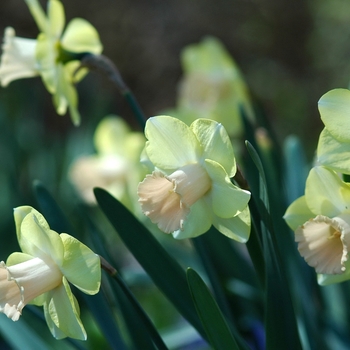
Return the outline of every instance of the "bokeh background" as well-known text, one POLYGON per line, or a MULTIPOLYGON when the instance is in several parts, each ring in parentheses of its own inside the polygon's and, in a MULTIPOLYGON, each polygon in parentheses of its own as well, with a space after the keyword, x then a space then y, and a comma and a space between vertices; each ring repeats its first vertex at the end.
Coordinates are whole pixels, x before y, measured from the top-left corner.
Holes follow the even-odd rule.
MULTIPOLYGON (((339 0, 214 0, 98 0, 62 0, 66 13, 67 22, 74 17, 82 17, 91 22, 99 32, 104 48, 104 54, 112 59, 136 97, 147 116, 156 115, 174 106, 176 101, 178 84, 182 74, 180 52, 186 45, 199 42, 204 36, 211 35, 220 39, 240 67, 248 85, 255 104, 266 113, 281 144, 288 134, 298 135, 305 147, 307 156, 311 162, 319 133, 323 127, 317 109, 317 101, 325 92, 338 87, 348 87, 350 75, 350 2, 339 0)), ((76 155, 93 153, 92 134, 99 120, 107 114, 118 114, 127 120, 137 130, 137 125, 128 106, 109 81, 95 73, 90 73, 78 86, 82 124, 79 128, 75 128, 68 117, 61 117, 56 114, 50 97, 39 78, 15 81, 9 87, 0 89, 0 223, 1 240, 7 244, 0 244, 0 259, 5 259, 17 246, 14 230, 12 208, 24 204, 35 205, 32 189, 32 181, 39 178, 51 192, 68 215, 74 219, 76 196, 67 179, 67 169, 76 155)), ((14 27, 18 36, 36 38, 38 30, 23 0, 0 1, 0 34, 8 26, 14 27)), ((148 294, 155 293, 149 289, 148 294)))

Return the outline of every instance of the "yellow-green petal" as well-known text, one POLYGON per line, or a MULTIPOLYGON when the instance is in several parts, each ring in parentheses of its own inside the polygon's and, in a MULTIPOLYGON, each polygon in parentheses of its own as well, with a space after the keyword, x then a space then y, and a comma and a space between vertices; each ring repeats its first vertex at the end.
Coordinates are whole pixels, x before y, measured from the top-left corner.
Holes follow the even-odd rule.
POLYGON ((83 19, 79 18, 75 18, 69 22, 65 30, 61 40, 61 44, 64 49, 68 51, 79 53, 83 52, 87 52, 95 54, 100 54, 103 49, 97 30, 87 21, 83 19))
POLYGON ((33 259, 34 257, 28 254, 23 253, 19 252, 14 252, 7 258, 6 262, 6 266, 11 266, 33 259))
POLYGON ((305 198, 305 196, 302 196, 295 200, 288 208, 283 218, 284 218, 286 222, 293 231, 295 231, 298 227, 302 225, 310 219, 316 216, 317 214, 312 212, 307 205, 305 198))
POLYGON ((246 207, 241 213, 234 217, 226 219, 219 217, 216 214, 213 218, 213 224, 216 229, 224 235, 241 243, 246 243, 249 239, 251 228, 251 221, 249 207, 246 207))
POLYGON ((193 204, 190 208, 190 212, 187 217, 184 223, 183 230, 177 230, 172 234, 175 239, 180 239, 193 238, 198 236, 208 231, 212 224, 212 212, 210 206, 206 200, 203 197, 193 204))
POLYGON ((99 291, 101 278, 100 258, 90 249, 82 243, 70 235, 62 233, 60 236, 64 246, 64 259, 63 263, 60 267, 62 272, 68 281, 87 294, 95 294, 99 291))
POLYGON ((218 163, 209 159, 205 159, 205 167, 212 181, 212 186, 210 192, 213 210, 216 215, 222 218, 229 218, 235 216, 245 209, 250 199, 250 192, 243 190, 232 184, 224 168, 218 163))
POLYGON ((217 162, 222 165, 225 170, 230 178, 234 176, 236 172, 236 164, 233 150, 231 142, 229 137, 223 125, 219 123, 212 120, 206 119, 198 119, 192 123, 190 127, 196 136, 199 142, 203 149, 203 159, 211 159, 217 162))
POLYGON ((25 0, 26 3, 38 27, 41 32, 42 32, 46 31, 49 24, 48 19, 40 4, 38 0, 25 0))
POLYGON ((313 167, 310 172, 306 182, 305 195, 307 205, 312 212, 321 215, 329 217, 334 217, 341 213, 350 209, 350 185, 343 182, 335 172, 322 166, 313 167))
POLYGON ((63 30, 65 23, 65 17, 64 10, 63 6, 61 2, 57 0, 49 0, 48 4, 47 5, 47 13, 49 26, 47 34, 54 38, 59 39, 63 31, 63 30))
POLYGON ((80 313, 79 306, 76 299, 72 293, 68 283, 64 277, 62 285, 61 285, 50 292, 51 299, 48 303, 44 304, 45 317, 51 332, 56 339, 61 339, 65 337, 69 337, 81 340, 86 340, 87 336, 83 325, 80 319, 80 313))
POLYGON ((318 106, 322 121, 333 137, 342 142, 350 142, 349 126, 350 124, 350 91, 347 89, 335 89, 328 92, 322 96, 318 103, 318 106))
POLYGON ((347 174, 350 174, 350 142, 341 142, 334 138, 328 130, 324 128, 319 137, 318 145, 317 150, 317 161, 321 164, 329 167, 336 171, 347 174))
POLYGON ((15 208, 15 214, 16 226, 19 227, 17 234, 19 244, 23 252, 34 257, 37 257, 45 259, 48 257, 54 260, 59 266, 62 262, 63 256, 63 245, 59 235, 56 232, 49 229, 46 221, 42 215, 34 209, 32 208, 31 212, 22 219, 20 212, 17 216, 15 208))
POLYGON ((98 125, 95 132, 94 137, 94 142, 96 150, 100 154, 119 154, 121 149, 123 149, 128 135, 131 131, 128 125, 122 118, 110 115, 104 118, 98 125))
POLYGON ((38 66, 38 70, 42 78, 44 84, 46 88, 51 94, 55 92, 57 88, 57 81, 58 79, 56 67, 56 59, 57 53, 53 47, 54 43, 50 37, 43 33, 40 33, 37 39, 36 52, 36 57, 38 66))
POLYGON ((145 137, 149 140, 146 144, 146 151, 149 158, 155 166, 163 170, 171 170, 176 169, 190 163, 196 163, 200 158, 202 150, 196 137, 190 128, 184 123, 177 119, 167 116, 159 116, 155 117, 152 117, 147 120, 145 130, 145 137))
POLYGON ((73 85, 69 71, 66 66, 61 65, 63 64, 58 64, 56 69, 57 77, 57 82, 56 91, 53 96, 54 103, 56 110, 59 115, 64 115, 67 110, 68 105, 70 116, 74 125, 77 126, 80 124, 80 115, 77 108, 78 104, 78 97, 76 89, 73 85))

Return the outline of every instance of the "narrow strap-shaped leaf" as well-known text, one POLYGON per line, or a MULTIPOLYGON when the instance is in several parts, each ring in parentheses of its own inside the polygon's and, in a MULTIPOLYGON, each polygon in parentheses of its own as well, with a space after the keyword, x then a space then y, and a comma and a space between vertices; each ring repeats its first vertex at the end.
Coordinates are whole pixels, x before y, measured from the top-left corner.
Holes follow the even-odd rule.
MULTIPOLYGON (((125 297, 127 302, 132 310, 131 314, 127 314, 129 310, 125 310, 124 314, 124 318, 131 317, 132 313, 139 321, 138 327, 143 328, 144 332, 146 332, 148 337, 152 340, 154 344, 154 348, 161 350, 167 350, 167 346, 165 344, 149 318, 138 302, 125 283, 119 274, 115 274, 114 279, 116 282, 116 286, 125 297)), ((138 336, 134 329, 129 329, 130 333, 133 339, 138 336)), ((139 338, 137 341, 140 346, 140 342, 139 338)), ((142 349, 146 349, 146 347, 142 347, 142 349)), ((147 342, 147 339, 143 340, 147 342)), ((139 345, 137 348, 141 348, 139 345)), ((123 304, 123 309, 125 306, 123 304)), ((135 322, 135 320, 132 321, 135 322)))
POLYGON ((210 343, 215 350, 239 350, 238 344, 232 335, 224 317, 215 300, 212 296, 207 287, 199 275, 193 269, 189 268, 187 271, 187 280, 196 309, 208 337, 210 343))
POLYGON ((116 230, 123 241, 130 251, 149 275, 157 286, 174 305, 182 315, 185 318, 194 326, 201 335, 205 337, 205 333, 195 310, 190 293, 188 289, 185 272, 180 266, 166 251, 146 228, 116 199, 103 189, 95 188, 94 191, 98 204, 104 213, 116 230))
POLYGON ((40 181, 34 181, 33 186, 35 196, 39 206, 41 212, 49 223, 51 229, 59 233, 69 233, 73 231, 70 224, 60 208, 49 192, 40 181))
POLYGON ((263 239, 263 246, 266 265, 265 304, 265 313, 266 349, 288 349, 293 350, 302 349, 299 336, 293 304, 287 279, 287 272, 284 264, 280 256, 279 250, 274 233, 270 213, 270 206, 267 189, 267 183, 263 167, 260 159, 256 151, 251 144, 247 141, 247 149, 259 173, 259 185, 260 191, 259 195, 252 193, 253 197, 257 204, 261 220, 260 222, 263 239))

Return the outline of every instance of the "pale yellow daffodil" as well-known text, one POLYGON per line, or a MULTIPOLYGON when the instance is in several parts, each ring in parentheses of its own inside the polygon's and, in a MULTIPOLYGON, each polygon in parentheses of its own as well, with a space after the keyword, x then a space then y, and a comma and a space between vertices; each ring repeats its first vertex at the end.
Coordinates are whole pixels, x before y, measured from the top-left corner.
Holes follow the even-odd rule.
POLYGON ((342 173, 350 174, 350 136, 349 132, 350 122, 350 91, 347 89, 334 89, 323 95, 319 101, 318 106, 322 121, 325 125, 325 127, 321 133, 319 138, 317 150, 317 162, 335 170, 342 173))
POLYGON ((44 13, 38 0, 25 0, 35 20, 40 32, 36 40, 20 38, 15 37, 15 31, 11 28, 6 28, 0 68, 0 80, 2 86, 7 86, 12 80, 40 75, 47 89, 53 96, 53 101, 58 114, 63 115, 67 112, 68 107, 74 125, 80 124, 80 116, 77 109, 78 103, 78 98, 74 83, 79 82, 86 72, 82 71, 75 76, 74 74, 79 65, 79 54, 99 54, 103 51, 97 31, 90 23, 78 17, 70 21, 64 32, 65 19, 64 10, 60 0, 48 0, 47 14, 44 13))
POLYGON ((124 120, 119 117, 113 116, 107 116, 97 126, 94 136, 94 140, 96 151, 95 155, 84 156, 77 158, 71 166, 69 172, 69 176, 70 180, 77 189, 84 200, 90 204, 96 204, 96 200, 93 192, 93 187, 100 187, 105 189, 109 192, 135 213, 140 210, 137 201, 137 185, 141 181, 145 174, 145 170, 139 160, 145 141, 144 135, 140 132, 132 132, 130 128, 124 120))
POLYGON ((8 258, 6 264, 2 261, 0 265, 0 312, 5 314, 14 321, 18 321, 25 305, 32 304, 44 307, 45 318, 52 335, 58 339, 69 337, 86 341, 87 336, 79 315, 79 306, 76 299, 72 293, 68 281, 85 293, 91 295, 99 292, 101 276, 100 258, 86 246, 73 237, 65 233, 59 234, 51 229, 43 216, 29 205, 15 208, 14 213, 18 241, 22 252, 12 253, 8 258))
POLYGON ((240 135, 242 131, 241 115, 243 111, 250 120, 254 118, 248 89, 240 72, 235 62, 223 45, 219 40, 213 37, 206 37, 200 43, 190 45, 184 48, 181 54, 181 60, 184 73, 179 85, 179 92, 176 108, 166 112, 171 115, 178 118, 189 125, 196 119, 201 118, 211 119, 222 123, 230 137, 236 137, 240 135))
POLYGON ((231 142, 223 126, 215 121, 204 119, 198 119, 189 126, 175 118, 167 116, 159 116, 148 119, 145 129, 145 133, 147 140, 144 158, 148 163, 153 165, 154 171, 145 178, 138 188, 139 201, 143 211, 164 233, 172 233, 176 239, 195 237, 204 233, 213 225, 223 234, 240 242, 247 242, 250 232, 250 216, 247 204, 250 198, 250 193, 235 186, 230 179, 236 174, 236 164, 231 142))
POLYGON ((343 182, 339 177, 335 171, 322 166, 313 167, 310 172, 306 182, 305 195, 297 199, 290 205, 285 214, 284 218, 288 224, 295 232, 295 239, 298 244, 298 249, 301 255, 310 266, 314 267, 317 273, 319 273, 318 282, 323 285, 340 282, 350 279, 350 262, 348 258, 350 246, 350 184, 343 182))

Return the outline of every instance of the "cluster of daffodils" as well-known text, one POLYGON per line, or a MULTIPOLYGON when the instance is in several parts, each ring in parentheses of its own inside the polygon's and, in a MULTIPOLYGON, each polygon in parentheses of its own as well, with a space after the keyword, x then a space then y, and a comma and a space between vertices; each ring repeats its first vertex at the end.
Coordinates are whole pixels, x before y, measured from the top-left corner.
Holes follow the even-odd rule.
POLYGON ((179 85, 179 94, 176 108, 166 113, 178 118, 189 125, 195 120, 199 118, 208 118, 222 123, 231 138, 241 135, 242 131, 241 115, 243 110, 247 118, 253 119, 253 112, 247 87, 236 64, 223 45, 219 40, 213 37, 205 37, 200 44, 193 44, 184 48, 181 54, 181 58, 184 75, 179 85))
POLYGON ((94 142, 96 150, 96 155, 82 156, 75 160, 70 168, 69 175, 70 180, 86 203, 91 204, 96 204, 93 188, 98 187, 104 188, 135 213, 140 210, 137 201, 137 185, 141 181, 145 174, 145 169, 140 163, 140 157, 145 141, 144 135, 140 132, 132 132, 124 120, 119 117, 113 116, 107 116, 98 125, 94 135, 94 142))
POLYGON ((350 91, 345 89, 334 89, 322 96, 319 102, 319 111, 325 126, 320 135, 317 150, 317 165, 310 172, 306 182, 305 195, 294 201, 287 210, 284 217, 289 226, 295 231, 295 238, 298 243, 298 250, 308 264, 313 267, 319 275, 318 282, 323 285, 340 282, 350 278, 349 252, 350 248, 350 184, 342 180, 342 174, 350 174, 350 138, 348 130, 350 123, 349 117, 350 105, 350 91))
POLYGON ((173 237, 179 239, 195 237, 204 233, 213 225, 223 234, 240 242, 247 242, 250 232, 250 214, 247 205, 250 198, 250 193, 235 186, 231 181, 236 172, 236 164, 232 146, 228 135, 223 126, 215 121, 207 119, 197 119, 189 126, 175 118, 167 116, 159 116, 148 119, 145 129, 145 133, 147 140, 142 161, 153 170, 139 185, 138 190, 139 201, 145 215, 165 233, 172 233, 173 237))
POLYGON ((99 291, 101 278, 100 258, 87 247, 72 236, 64 233, 59 234, 51 229, 43 216, 29 205, 15 208, 14 213, 18 241, 22 252, 12 253, 4 264, 3 260, 0 264, 0 312, 5 314, 14 321, 18 320, 25 305, 32 304, 44 307, 45 318, 52 335, 58 339, 68 337, 85 340, 87 336, 79 315, 80 314, 78 302, 72 293, 68 281, 85 293, 92 295, 99 291))
POLYGON ((103 51, 97 31, 90 23, 78 17, 70 21, 64 31, 65 21, 64 8, 59 0, 48 0, 47 15, 43 10, 38 0, 25 0, 40 32, 36 40, 16 37, 14 28, 6 27, 0 66, 0 81, 2 86, 6 86, 14 80, 32 77, 41 76, 46 88, 53 96, 54 107, 59 115, 64 115, 68 109, 73 122, 77 126, 80 122, 80 116, 77 109, 78 103, 78 97, 74 84, 83 78, 87 71, 82 70, 75 74, 80 64, 79 60, 79 54, 99 54, 103 51))

